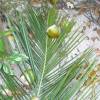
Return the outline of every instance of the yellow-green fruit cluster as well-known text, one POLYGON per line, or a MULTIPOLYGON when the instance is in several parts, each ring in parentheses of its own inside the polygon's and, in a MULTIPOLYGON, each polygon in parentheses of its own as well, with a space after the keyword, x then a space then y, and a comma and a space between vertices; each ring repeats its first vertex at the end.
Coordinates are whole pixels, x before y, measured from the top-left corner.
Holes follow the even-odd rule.
POLYGON ((59 26, 58 28, 55 24, 51 26, 47 29, 47 33, 50 38, 58 38, 60 34, 60 31, 59 26))

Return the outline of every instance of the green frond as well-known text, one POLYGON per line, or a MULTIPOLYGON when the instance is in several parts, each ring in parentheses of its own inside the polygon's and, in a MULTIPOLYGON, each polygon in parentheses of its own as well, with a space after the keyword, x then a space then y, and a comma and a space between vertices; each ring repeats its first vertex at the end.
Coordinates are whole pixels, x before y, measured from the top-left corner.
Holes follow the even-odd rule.
MULTIPOLYGON (((19 12, 17 12, 17 19, 13 19, 12 17, 8 16, 8 18, 11 30, 14 30, 13 35, 15 39, 14 42, 15 46, 16 44, 16 49, 19 53, 19 55, 23 53, 24 53, 27 59, 23 60, 23 55, 18 62, 16 61, 14 62, 20 71, 21 75, 26 79, 28 89, 23 88, 24 84, 26 86, 20 79, 18 79, 17 75, 9 75, 2 70, 1 75, 7 88, 12 92, 12 96, 17 100, 31 100, 32 96, 38 97, 41 100, 70 100, 73 96, 77 95, 76 94, 83 85, 88 76, 89 72, 95 67, 95 60, 91 59, 94 58, 91 56, 93 52, 92 49, 88 49, 84 51, 84 52, 73 57, 72 53, 77 47, 86 37, 82 34, 80 28, 79 30, 77 29, 73 31, 72 30, 75 25, 75 21, 73 19, 70 21, 62 16, 61 15, 62 19, 63 20, 59 21, 60 17, 59 18, 58 11, 54 8, 52 8, 48 9, 48 13, 44 20, 42 14, 38 12, 31 7, 28 7, 26 10, 25 15, 19 12), (60 28, 60 33, 59 37, 53 38, 48 37, 47 29, 53 25, 55 25, 60 28), (89 63, 88 67, 84 70, 82 76, 77 80, 76 78, 78 74, 80 74, 84 66, 84 63, 87 63, 88 61, 89 63), (28 72, 28 69, 32 70, 30 71, 32 72, 28 72), (27 78, 26 72, 27 73, 29 73, 27 78), (31 77, 34 76, 34 79, 31 77)), ((13 57, 12 57, 13 61, 15 59, 14 57, 18 57, 19 56, 15 56, 13 57)))

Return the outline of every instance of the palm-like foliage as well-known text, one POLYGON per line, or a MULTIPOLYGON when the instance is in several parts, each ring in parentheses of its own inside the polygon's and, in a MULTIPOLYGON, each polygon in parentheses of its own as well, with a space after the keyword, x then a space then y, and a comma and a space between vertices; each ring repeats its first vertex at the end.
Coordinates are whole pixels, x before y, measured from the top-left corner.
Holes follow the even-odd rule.
MULTIPOLYGON (((18 62, 17 66, 25 77, 27 81, 30 88, 26 90, 22 86, 24 83, 21 82, 16 75, 11 75, 7 74, 2 70, 1 76, 5 83, 8 89, 12 92, 12 96, 17 99, 20 100, 30 100, 32 96, 37 97, 44 100, 57 100, 61 99, 64 100, 68 100, 73 96, 74 96, 83 84, 86 79, 89 72, 93 69, 95 64, 93 60, 94 59, 90 59, 91 57, 92 49, 88 49, 81 54, 74 57, 71 57, 74 50, 85 38, 86 37, 77 30, 75 32, 71 32, 72 29, 75 24, 75 23, 72 19, 71 21, 61 18, 63 17, 58 15, 58 11, 54 8, 52 8, 48 9, 48 14, 46 15, 44 19, 42 15, 39 11, 33 9, 30 7, 28 7, 25 13, 25 15, 20 13, 17 13, 17 18, 16 20, 12 20, 10 16, 9 19, 11 27, 14 31, 15 43, 20 54, 24 52, 27 55, 29 59, 25 61, 23 61, 19 64, 18 62), (49 38, 47 34, 47 30, 50 26, 55 24, 58 25, 61 29, 60 36, 57 38, 49 38), (27 70, 27 68, 32 70, 32 72, 34 75, 34 82, 30 74, 29 75, 31 82, 28 79, 25 75, 24 70, 28 71, 27 70), (77 80, 76 81, 76 76, 82 72, 80 71, 84 71, 81 77, 77 80), (84 63, 88 63, 87 62, 89 63, 87 68, 85 70, 83 69, 84 65, 84 63), (30 36, 31 33, 31 38, 30 36)), ((1 89, 4 90, 4 88, 2 85, 1 89)))

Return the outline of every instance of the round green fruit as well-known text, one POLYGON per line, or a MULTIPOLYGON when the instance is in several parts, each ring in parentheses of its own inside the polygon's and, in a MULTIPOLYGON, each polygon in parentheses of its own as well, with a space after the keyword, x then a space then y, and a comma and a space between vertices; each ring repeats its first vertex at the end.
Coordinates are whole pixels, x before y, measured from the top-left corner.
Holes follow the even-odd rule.
POLYGON ((55 24, 51 26, 47 29, 47 33, 50 38, 58 38, 60 34, 60 30, 55 24))

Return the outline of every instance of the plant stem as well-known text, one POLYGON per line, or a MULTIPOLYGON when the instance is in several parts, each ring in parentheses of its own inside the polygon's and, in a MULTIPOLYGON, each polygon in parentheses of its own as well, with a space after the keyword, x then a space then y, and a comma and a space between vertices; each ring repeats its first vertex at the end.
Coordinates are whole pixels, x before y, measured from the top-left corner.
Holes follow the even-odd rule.
POLYGON ((44 75, 46 66, 47 56, 47 46, 48 36, 46 39, 46 46, 45 51, 44 62, 42 74, 41 79, 39 85, 37 96, 39 96, 41 88, 44 75))

